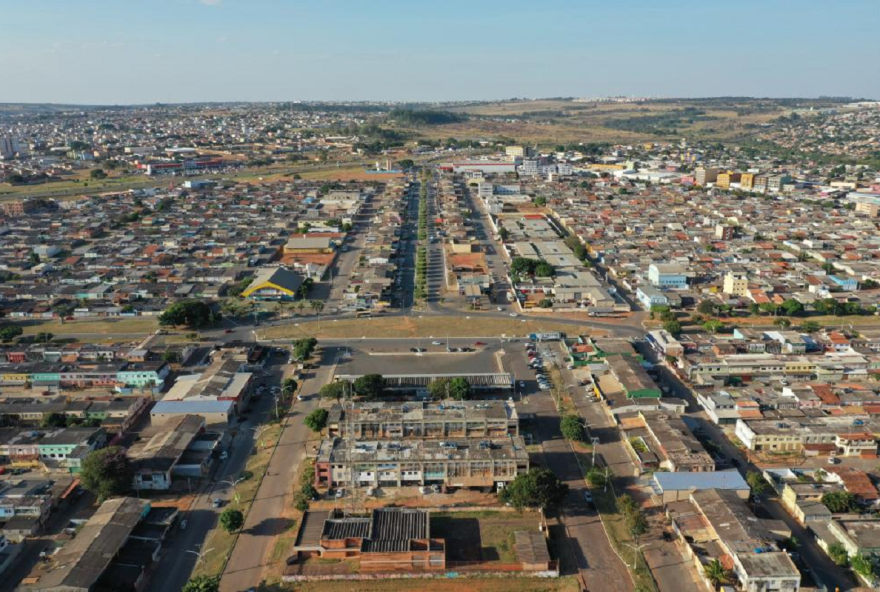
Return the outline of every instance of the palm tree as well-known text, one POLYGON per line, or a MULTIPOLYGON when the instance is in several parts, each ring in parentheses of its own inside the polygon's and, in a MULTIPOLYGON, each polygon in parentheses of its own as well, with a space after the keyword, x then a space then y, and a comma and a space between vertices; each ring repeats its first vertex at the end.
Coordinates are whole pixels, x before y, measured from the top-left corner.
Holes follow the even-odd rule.
POLYGON ((719 585, 728 582, 730 578, 730 573, 717 558, 705 565, 704 566, 704 573, 706 577, 713 585, 717 589, 719 585))
POLYGON ((296 304, 296 307, 299 313, 301 314, 306 305, 304 300, 300 299, 296 304))

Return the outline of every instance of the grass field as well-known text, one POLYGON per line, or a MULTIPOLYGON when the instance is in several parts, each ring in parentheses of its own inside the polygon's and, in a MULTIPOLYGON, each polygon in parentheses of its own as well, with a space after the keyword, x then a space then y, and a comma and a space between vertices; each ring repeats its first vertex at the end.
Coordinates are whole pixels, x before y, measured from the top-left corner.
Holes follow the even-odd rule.
POLYGON ((515 547, 515 532, 519 530, 533 530, 540 519, 536 512, 517 513, 484 511, 478 512, 433 513, 431 519, 431 535, 446 539, 448 561, 473 561, 511 563, 516 562, 515 547))
POLYGON ((479 337, 522 336, 536 332, 571 332, 576 326, 549 321, 489 318, 466 317, 428 316, 424 317, 378 317, 367 319, 351 319, 302 323, 298 326, 290 325, 271 327, 258 331, 259 339, 286 339, 313 336, 319 338, 387 338, 438 337, 479 337))
POLYGON ((154 333, 158 326, 158 317, 134 317, 130 318, 68 321, 63 323, 59 320, 45 321, 27 321, 17 322, 22 328, 25 335, 32 335, 42 332, 48 332, 60 337, 73 334, 105 334, 109 337, 116 335, 133 335, 154 333))

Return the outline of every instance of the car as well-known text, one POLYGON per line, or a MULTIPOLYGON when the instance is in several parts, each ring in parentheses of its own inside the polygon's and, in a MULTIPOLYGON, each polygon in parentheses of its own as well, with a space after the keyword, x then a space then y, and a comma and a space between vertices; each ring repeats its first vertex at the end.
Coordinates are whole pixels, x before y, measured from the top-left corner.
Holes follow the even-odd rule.
POLYGON ((214 498, 212 501, 212 505, 214 508, 218 508, 222 507, 223 503, 223 501, 219 498, 214 498))
POLYGON ((186 530, 186 529, 188 525, 188 521, 185 519, 184 519, 180 521, 179 526, 179 530, 183 531, 186 530))
POLYGON ((584 491, 584 500, 589 504, 593 504, 593 499, 592 495, 590 491, 584 491))
POLYGON ((481 346, 486 346, 487 344, 487 343, 480 341, 478 341, 474 343, 474 346, 480 347, 481 346))
POLYGON ((228 457, 228 451, 224 450, 219 455, 220 460, 226 460, 228 457))
POLYGON ((233 330, 231 329, 225 329, 224 333, 227 334, 229 334, 233 332, 233 330))
POLYGON ((299 401, 304 401, 305 399, 305 397, 303 395, 299 394, 297 395, 296 396, 296 400, 299 401))
POLYGON ((516 313, 510 313, 509 317, 518 317, 518 314, 516 313))
POLYGON ((831 455, 828 459, 827 463, 830 465, 834 465, 838 462, 836 457, 832 456, 831 455))
POLYGON ((344 488, 340 488, 335 491, 334 496, 337 499, 344 497, 345 493, 345 489, 344 488))
POLYGON ((526 388, 526 383, 524 381, 520 381, 519 383, 519 387, 522 388, 526 388))
POLYGON ((543 391, 547 391, 550 390, 550 386, 545 384, 539 386, 539 390, 543 391))
POLYGON ((444 344, 440 341, 439 341, 436 340, 431 342, 432 345, 437 346, 443 345, 444 344))
POLYGON ((503 307, 499 307, 501 306, 497 307, 497 311, 502 312, 504 310, 503 307))

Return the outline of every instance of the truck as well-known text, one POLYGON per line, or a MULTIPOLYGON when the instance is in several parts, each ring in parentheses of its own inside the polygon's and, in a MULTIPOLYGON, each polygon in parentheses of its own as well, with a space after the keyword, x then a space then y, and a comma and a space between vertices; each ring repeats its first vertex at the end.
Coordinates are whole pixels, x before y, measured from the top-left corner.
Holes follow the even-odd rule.
POLYGON ((528 336, 533 341, 558 341, 563 339, 563 334, 558 332, 552 332, 548 333, 533 333, 528 336))

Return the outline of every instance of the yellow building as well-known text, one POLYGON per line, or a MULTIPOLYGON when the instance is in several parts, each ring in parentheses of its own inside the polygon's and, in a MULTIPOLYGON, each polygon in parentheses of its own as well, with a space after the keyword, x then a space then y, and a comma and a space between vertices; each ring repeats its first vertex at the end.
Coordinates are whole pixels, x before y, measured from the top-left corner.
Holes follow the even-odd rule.
POLYGON ((242 292, 242 297, 266 300, 275 300, 295 298, 299 289, 303 282, 302 276, 283 267, 267 268, 260 269, 247 289, 242 292))
POLYGON ((734 295, 742 297, 747 297, 749 293, 748 290, 748 280, 746 274, 738 274, 730 272, 725 275, 723 288, 723 292, 726 294, 734 295))
POLYGON ((741 189, 748 191, 752 190, 754 186, 755 174, 753 173, 742 173, 740 177, 740 185, 741 189))
POLYGON ((740 181, 741 174, 730 171, 726 171, 718 174, 715 185, 716 187, 724 189, 729 189, 732 183, 736 183, 740 181))

